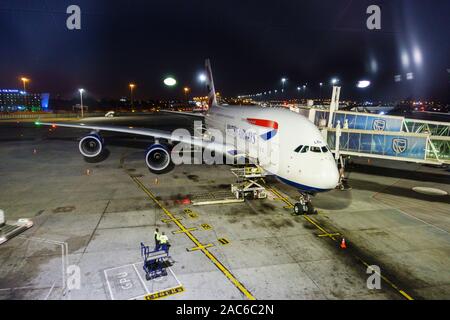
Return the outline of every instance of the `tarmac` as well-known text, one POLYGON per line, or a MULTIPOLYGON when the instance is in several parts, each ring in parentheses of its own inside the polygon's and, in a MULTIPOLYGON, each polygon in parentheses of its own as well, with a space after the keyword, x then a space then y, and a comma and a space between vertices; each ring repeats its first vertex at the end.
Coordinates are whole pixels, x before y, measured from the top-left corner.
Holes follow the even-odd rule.
MULTIPOLYGON (((176 166, 170 173, 158 176, 149 172, 145 164, 144 151, 151 144, 150 140, 121 134, 105 134, 107 155, 103 162, 86 162, 79 153, 77 140, 84 133, 74 129, 40 127, 28 122, 0 122, 0 208, 5 210, 7 220, 14 221, 20 218, 30 218, 35 223, 33 227, 0 246, 0 299, 105 299, 109 300, 126 299, 349 299, 450 299, 450 195, 428 195, 412 191, 413 187, 434 187, 450 193, 449 169, 380 160, 354 159, 349 171, 349 179, 352 190, 343 191, 337 190, 317 195, 312 202, 320 213, 310 216, 294 216, 290 207, 297 197, 296 191, 270 177, 266 178, 269 194, 267 199, 219 205, 194 206, 188 202, 194 195, 226 193, 236 178, 230 172, 231 166, 189 165, 176 166), (140 242, 153 247, 153 233, 156 227, 169 234, 171 265, 167 276, 147 281, 142 266, 140 242), (368 266, 378 266, 381 277, 381 289, 367 287, 373 273, 368 266), (339 248, 343 237, 348 249, 339 248)), ((181 127, 192 128, 192 119, 184 116, 154 114, 150 116, 84 119, 85 123, 143 126, 164 130, 181 127)))

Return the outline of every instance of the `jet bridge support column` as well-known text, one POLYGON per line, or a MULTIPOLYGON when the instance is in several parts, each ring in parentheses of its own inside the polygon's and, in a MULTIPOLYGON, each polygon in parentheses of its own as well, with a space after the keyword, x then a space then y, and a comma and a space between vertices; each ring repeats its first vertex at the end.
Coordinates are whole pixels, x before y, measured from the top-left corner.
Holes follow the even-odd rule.
POLYGON ((328 123, 328 128, 332 128, 333 126, 333 120, 334 112, 339 110, 339 103, 340 93, 341 87, 335 86, 333 86, 332 99, 331 99, 329 116, 328 123))

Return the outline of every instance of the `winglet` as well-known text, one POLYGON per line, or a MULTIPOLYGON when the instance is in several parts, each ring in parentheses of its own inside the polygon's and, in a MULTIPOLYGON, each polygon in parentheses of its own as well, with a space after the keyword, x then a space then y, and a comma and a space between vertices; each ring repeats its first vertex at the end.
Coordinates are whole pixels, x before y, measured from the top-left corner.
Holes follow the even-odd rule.
POLYGON ((210 108, 215 105, 217 105, 216 93, 215 90, 210 61, 211 60, 207 59, 205 61, 206 74, 207 80, 208 100, 208 107, 210 108))

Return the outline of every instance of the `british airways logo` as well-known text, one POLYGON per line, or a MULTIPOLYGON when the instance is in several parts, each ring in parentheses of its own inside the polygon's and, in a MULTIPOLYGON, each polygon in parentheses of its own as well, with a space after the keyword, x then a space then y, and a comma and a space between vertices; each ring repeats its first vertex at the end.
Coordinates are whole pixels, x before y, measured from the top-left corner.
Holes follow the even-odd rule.
POLYGON ((274 121, 270 120, 263 119, 247 118, 247 122, 254 125, 258 126, 273 129, 259 136, 266 141, 271 139, 271 138, 275 137, 278 131, 278 123, 274 121))

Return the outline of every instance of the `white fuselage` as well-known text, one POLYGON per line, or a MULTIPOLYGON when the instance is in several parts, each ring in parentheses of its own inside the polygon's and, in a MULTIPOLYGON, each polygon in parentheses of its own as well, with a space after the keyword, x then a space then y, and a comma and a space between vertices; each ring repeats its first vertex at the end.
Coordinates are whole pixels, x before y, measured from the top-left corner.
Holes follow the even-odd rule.
POLYGON ((250 106, 220 106, 214 105, 207 114, 205 120, 207 128, 219 130, 223 135, 236 141, 236 153, 243 153, 253 155, 254 160, 264 169, 270 173, 276 175, 281 181, 294 187, 301 191, 313 193, 327 191, 335 188, 339 181, 339 173, 333 156, 327 147, 321 134, 317 127, 302 115, 283 108, 265 108, 250 106))

